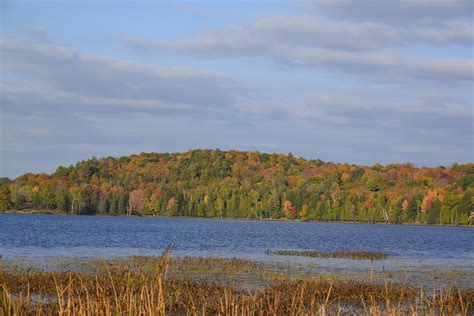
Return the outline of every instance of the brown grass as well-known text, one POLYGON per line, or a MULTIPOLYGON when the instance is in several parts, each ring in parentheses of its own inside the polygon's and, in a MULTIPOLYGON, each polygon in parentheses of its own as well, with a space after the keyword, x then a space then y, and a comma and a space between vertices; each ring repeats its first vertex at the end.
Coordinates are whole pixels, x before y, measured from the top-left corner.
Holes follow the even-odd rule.
MULTIPOLYGON (((103 265, 93 273, 23 271, 6 272, 0 282, 0 315, 41 315, 45 314, 60 315, 185 315, 211 314, 224 315, 318 315, 345 313, 356 313, 369 315, 442 314, 470 315, 474 313, 474 290, 460 290, 453 288, 427 291, 402 284, 376 284, 370 282, 314 279, 310 280, 290 280, 272 283, 262 289, 250 290, 221 282, 172 277, 168 275, 170 264, 169 251, 159 258, 133 258, 128 262, 114 263, 103 265)), ((234 265, 233 270, 240 266, 244 269, 256 269, 255 263, 230 259, 219 260, 214 258, 204 259, 197 259, 201 264, 234 265)), ((182 259, 181 263, 184 268, 197 264, 195 258, 182 259)))
POLYGON ((267 250, 267 254, 275 255, 288 256, 318 257, 319 258, 341 258, 345 259, 366 260, 380 260, 389 258, 389 254, 381 252, 329 252, 307 251, 285 250, 267 250))

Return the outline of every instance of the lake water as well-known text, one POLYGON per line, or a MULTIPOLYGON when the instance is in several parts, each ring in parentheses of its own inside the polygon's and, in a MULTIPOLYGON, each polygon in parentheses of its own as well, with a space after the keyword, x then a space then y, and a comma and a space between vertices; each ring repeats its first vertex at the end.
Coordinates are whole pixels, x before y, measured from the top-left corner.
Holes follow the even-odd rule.
POLYGON ((198 256, 235 257, 272 261, 316 262, 329 272, 355 272, 366 271, 367 266, 372 264, 365 261, 274 256, 266 255, 267 250, 285 249, 327 251, 375 251, 388 253, 393 257, 376 263, 380 269, 430 271, 461 271, 474 274, 474 229, 466 227, 444 227, 400 225, 292 222, 201 219, 79 216, 0 214, 0 252, 6 260, 28 260, 32 262, 39 262, 44 259, 59 258, 79 259, 124 257, 135 255, 159 255, 170 242, 175 241, 174 255, 179 256, 189 255, 198 256))

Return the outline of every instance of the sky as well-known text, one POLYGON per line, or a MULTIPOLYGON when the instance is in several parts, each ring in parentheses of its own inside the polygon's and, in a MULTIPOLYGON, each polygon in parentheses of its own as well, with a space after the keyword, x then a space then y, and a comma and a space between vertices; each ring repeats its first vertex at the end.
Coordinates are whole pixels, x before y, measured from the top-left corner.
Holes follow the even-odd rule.
POLYGON ((143 152, 181 152, 189 149, 212 148, 288 153, 307 158, 367 165, 411 162, 418 166, 434 166, 473 162, 474 55, 473 4, 472 0, 412 0, 218 1, 0 1, 0 176, 16 177, 27 172, 53 172, 60 165, 66 166, 91 157, 120 156, 143 152))

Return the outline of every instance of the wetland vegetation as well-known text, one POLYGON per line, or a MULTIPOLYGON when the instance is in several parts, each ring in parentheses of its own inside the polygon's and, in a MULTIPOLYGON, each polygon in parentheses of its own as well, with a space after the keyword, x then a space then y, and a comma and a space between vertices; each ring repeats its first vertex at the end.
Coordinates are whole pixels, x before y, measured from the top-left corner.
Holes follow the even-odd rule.
MULTIPOLYGON (((262 273, 271 264, 239 259, 199 258, 188 257, 172 259, 168 250, 160 257, 134 257, 127 259, 89 261, 82 270, 50 271, 12 267, 3 273, 1 282, 0 309, 4 315, 26 315, 47 314, 68 315, 113 314, 178 315, 186 314, 193 315, 211 314, 226 315, 290 315, 356 313, 369 315, 436 314, 441 313, 467 315, 474 313, 474 289, 443 286, 432 288, 416 287, 403 282, 394 283, 383 280, 356 280, 341 276, 323 277, 293 276, 283 279, 269 277, 262 273), (260 274, 265 282, 253 287, 245 287, 229 278, 216 278, 217 275, 240 275, 250 273, 260 274)), ((285 274, 284 265, 272 267, 285 274)))
POLYGON ((360 260, 380 260, 389 258, 389 254, 381 252, 370 252, 366 251, 352 252, 328 252, 312 251, 282 250, 267 250, 267 254, 273 255, 290 256, 314 257, 321 258, 338 258, 360 260))

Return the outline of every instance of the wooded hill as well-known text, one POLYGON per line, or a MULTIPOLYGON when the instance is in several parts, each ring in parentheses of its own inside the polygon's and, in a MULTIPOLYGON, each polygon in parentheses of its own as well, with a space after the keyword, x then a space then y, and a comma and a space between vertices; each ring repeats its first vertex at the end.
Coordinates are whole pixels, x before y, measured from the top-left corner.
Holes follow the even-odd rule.
POLYGON ((444 224, 468 224, 473 211, 474 175, 474 164, 455 164, 451 167, 417 168, 410 164, 399 164, 364 166, 331 163, 294 157, 290 155, 252 152, 209 150, 193 150, 183 153, 143 153, 126 157, 114 158, 89 159, 68 167, 60 167, 52 174, 25 174, 13 180, 2 178, 0 182, 0 210, 44 209, 76 214, 145 215, 271 219, 292 218, 307 220, 444 224))

